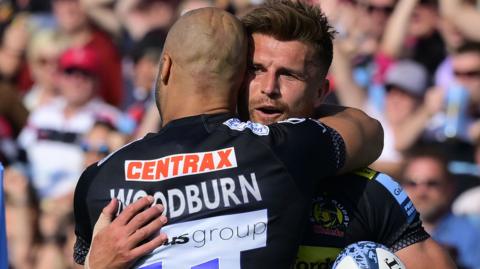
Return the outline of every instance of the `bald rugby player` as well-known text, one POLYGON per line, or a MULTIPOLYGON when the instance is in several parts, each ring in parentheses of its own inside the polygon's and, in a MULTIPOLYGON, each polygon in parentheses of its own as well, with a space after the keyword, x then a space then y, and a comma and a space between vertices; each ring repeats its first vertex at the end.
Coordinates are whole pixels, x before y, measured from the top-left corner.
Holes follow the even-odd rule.
POLYGON ((247 39, 242 25, 235 17, 219 9, 207 8, 187 13, 176 22, 169 32, 162 57, 156 94, 156 99, 162 119, 162 130, 128 145, 98 163, 87 168, 80 178, 75 193, 76 240, 74 255, 76 262, 90 268, 223 268, 289 268, 294 261, 313 190, 318 189, 322 179, 345 169, 362 167, 374 160, 381 152, 382 132, 378 122, 358 111, 349 109, 339 112, 338 119, 326 118, 329 126, 311 119, 295 119, 269 125, 241 121, 234 117, 237 104, 238 89, 243 80, 247 56, 247 39), (380 146, 364 149, 367 140, 380 146), (163 210, 167 218, 159 217, 163 210), (96 219, 99 225, 93 229, 96 219), (111 221, 116 212, 119 216, 111 221))
MULTIPOLYGON (((305 233, 293 268, 330 268, 339 252, 349 244, 364 240, 373 241, 386 245, 398 255, 409 269, 432 268, 454 268, 453 262, 443 249, 424 231, 419 215, 408 197, 396 181, 385 174, 365 168, 324 182, 314 197, 309 214, 309 226, 305 233)), ((244 103, 240 108, 247 108, 251 121, 267 124, 282 121, 292 117, 321 117, 314 112, 322 113, 323 106, 315 112, 315 104, 321 103, 328 89, 328 82, 326 76, 332 60, 333 52, 332 46, 333 30, 321 10, 317 7, 286 0, 265 3, 243 16, 242 21, 252 39, 252 54, 250 58, 246 95, 244 103)))

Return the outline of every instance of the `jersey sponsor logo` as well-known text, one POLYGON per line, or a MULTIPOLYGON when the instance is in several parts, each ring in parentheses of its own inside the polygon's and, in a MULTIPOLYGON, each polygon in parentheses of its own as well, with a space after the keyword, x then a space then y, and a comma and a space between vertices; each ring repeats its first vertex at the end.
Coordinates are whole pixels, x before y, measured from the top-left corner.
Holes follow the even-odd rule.
POLYGON ((341 248, 325 247, 303 246, 300 246, 298 251, 297 256, 293 269, 328 269, 332 268, 336 258, 341 251, 341 248))
POLYGON ((126 181, 133 181, 154 182, 173 178, 183 176, 199 174, 222 170, 238 167, 234 147, 222 149, 208 152, 187 153, 171 155, 152 160, 129 160, 125 161, 125 177, 126 181))
POLYGON ((404 209, 407 219, 408 223, 412 223, 414 219, 417 212, 412 202, 398 182, 397 182, 387 175, 382 173, 378 173, 380 174, 375 179, 382 184, 392 195, 400 206, 404 209))
POLYGON ((311 227, 313 232, 317 234, 321 234, 331 236, 340 237, 344 237, 346 229, 350 220, 347 211, 343 205, 336 200, 326 197, 320 196, 313 200, 310 216, 311 227))
MULTIPOLYGON (((176 188, 171 188, 167 190, 157 190, 153 195, 155 204, 160 203, 164 205, 165 209, 163 214, 170 218, 174 218, 203 211, 234 207, 239 205, 262 201, 262 197, 255 173, 247 175, 240 174, 236 177, 227 177, 196 182, 195 184, 186 185, 176 188)), ((129 189, 110 189, 110 198, 117 198, 120 202, 118 213, 131 203, 147 195, 147 191, 143 190, 129 189)))
POLYGON ((252 121, 243 122, 236 118, 232 118, 222 123, 225 125, 229 127, 230 129, 240 131, 244 131, 245 129, 249 129, 255 134, 261 136, 267 136, 269 133, 269 127, 265 125, 258 123, 250 122, 252 121))
POLYGON ((402 267, 398 262, 398 261, 392 258, 392 260, 385 259, 384 262, 388 267, 388 268, 393 269, 398 268, 402 268, 402 267))
POLYGON ((288 118, 288 119, 277 122, 279 123, 283 123, 298 124, 303 122, 307 119, 303 118, 288 118))
POLYGON ((241 269, 241 252, 254 249, 265 247, 267 242, 268 222, 268 213, 267 209, 263 209, 255 211, 243 213, 219 216, 192 221, 169 225, 162 227, 162 231, 168 235, 168 243, 161 246, 148 255, 144 257, 135 264, 134 268, 153 269, 172 269, 181 268, 192 269, 196 268, 209 269, 241 269))
POLYGON ((359 176, 366 178, 370 180, 374 178, 378 173, 378 172, 373 170, 369 168, 364 168, 354 171, 353 173, 359 176))

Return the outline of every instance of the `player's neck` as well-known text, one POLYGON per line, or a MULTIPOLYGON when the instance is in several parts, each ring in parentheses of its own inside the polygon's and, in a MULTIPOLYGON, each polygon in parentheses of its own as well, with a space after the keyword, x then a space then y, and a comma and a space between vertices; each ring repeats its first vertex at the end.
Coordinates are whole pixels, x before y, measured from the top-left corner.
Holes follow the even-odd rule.
POLYGON ((160 108, 162 120, 162 127, 174 120, 187 117, 204 114, 230 113, 234 114, 236 110, 237 98, 238 93, 233 86, 227 83, 202 83, 195 79, 188 80, 181 76, 173 76, 172 74, 170 83, 162 85, 159 91, 160 108))
POLYGON ((224 102, 203 102, 196 98, 188 98, 179 103, 167 102, 166 107, 162 108, 162 127, 174 120, 197 115, 208 114, 229 113, 234 114, 235 112, 234 105, 233 107, 224 102))

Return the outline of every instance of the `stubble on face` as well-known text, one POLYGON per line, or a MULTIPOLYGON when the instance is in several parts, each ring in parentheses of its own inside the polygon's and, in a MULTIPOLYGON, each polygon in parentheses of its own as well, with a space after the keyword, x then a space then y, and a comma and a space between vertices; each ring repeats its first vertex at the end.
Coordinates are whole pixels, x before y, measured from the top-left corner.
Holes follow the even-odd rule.
POLYGON ((315 105, 319 98, 319 90, 322 86, 324 79, 324 75, 320 75, 320 67, 313 64, 313 49, 309 46, 299 41, 280 41, 270 36, 259 34, 253 34, 254 46, 253 60, 249 68, 248 91, 249 114, 252 121, 269 124, 293 117, 309 117, 313 115, 315 105))

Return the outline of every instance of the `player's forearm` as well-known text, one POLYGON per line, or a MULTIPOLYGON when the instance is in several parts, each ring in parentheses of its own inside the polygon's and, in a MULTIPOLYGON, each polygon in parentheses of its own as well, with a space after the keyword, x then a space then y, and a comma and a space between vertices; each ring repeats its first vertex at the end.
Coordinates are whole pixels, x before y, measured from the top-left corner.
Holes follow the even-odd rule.
POLYGON ((386 55, 390 57, 395 58, 399 57, 406 37, 407 36, 408 26, 410 22, 410 19, 417 4, 419 0, 401 0, 396 6, 394 11, 387 23, 383 38, 381 44, 381 51, 386 55))
POLYGON ((454 263, 452 259, 446 251, 437 243, 432 239, 430 238, 424 241, 416 243, 398 251, 395 254, 400 258, 407 268, 412 269, 423 269, 427 268, 444 269, 453 269, 457 268, 454 263))
POLYGON ((346 149, 346 161, 344 166, 339 172, 341 173, 368 166, 380 156, 383 148, 383 129, 380 123, 375 119, 370 117, 365 113, 359 109, 335 106, 324 105, 321 114, 320 120, 327 125, 333 128, 341 135, 344 140, 346 149))

